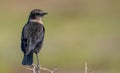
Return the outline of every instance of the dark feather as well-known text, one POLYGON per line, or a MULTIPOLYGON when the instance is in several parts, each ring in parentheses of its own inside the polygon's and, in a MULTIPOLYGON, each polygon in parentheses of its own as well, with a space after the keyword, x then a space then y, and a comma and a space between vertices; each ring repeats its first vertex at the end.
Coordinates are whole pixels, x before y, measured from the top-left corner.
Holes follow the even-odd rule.
POLYGON ((24 54, 24 57, 22 63, 24 65, 28 65, 28 66, 32 65, 33 61, 33 53, 31 53, 27 55, 24 54))
POLYGON ((28 63, 31 64, 32 61, 28 62, 28 60, 27 57, 29 57, 29 55, 30 53, 38 53, 40 51, 41 47, 42 47, 43 39, 44 39, 44 33, 45 33, 45 29, 44 29, 44 26, 41 24, 36 22, 30 22, 25 25, 22 32, 22 37, 21 37, 21 48, 22 48, 22 50, 23 51, 25 56, 24 56, 25 59, 23 59, 23 61, 26 61, 25 63, 23 62, 24 65, 26 63, 28 65, 28 63), (26 62, 28 62, 28 63, 26 63, 26 62), (26 61, 27 58, 27 61, 26 61))

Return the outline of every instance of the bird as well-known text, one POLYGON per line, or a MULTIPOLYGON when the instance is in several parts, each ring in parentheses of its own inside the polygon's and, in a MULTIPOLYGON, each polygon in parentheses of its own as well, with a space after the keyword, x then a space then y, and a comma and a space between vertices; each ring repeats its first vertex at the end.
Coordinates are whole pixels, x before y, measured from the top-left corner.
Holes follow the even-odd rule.
POLYGON ((42 19, 43 19, 44 15, 49 14, 45 12, 40 9, 33 9, 30 13, 30 15, 29 15, 27 23, 23 26, 21 37, 21 49, 24 55, 22 62, 22 65, 29 66, 31 66, 33 63, 33 55, 35 52, 37 60, 37 64, 39 65, 39 61, 38 54, 39 53, 41 49, 43 44, 45 31, 45 27, 44 27, 42 19))

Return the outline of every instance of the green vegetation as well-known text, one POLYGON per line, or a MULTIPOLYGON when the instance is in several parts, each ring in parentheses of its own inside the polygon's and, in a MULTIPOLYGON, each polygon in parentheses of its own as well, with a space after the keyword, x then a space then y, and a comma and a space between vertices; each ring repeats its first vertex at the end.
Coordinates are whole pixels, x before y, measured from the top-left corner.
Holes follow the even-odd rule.
MULTIPOLYGON (((0 15, 0 56, 0 73, 23 73, 25 70, 23 66, 21 66, 21 62, 23 57, 20 47, 20 43, 21 31, 23 26, 27 21, 28 16, 31 9, 36 8, 40 8, 44 10, 49 13, 48 15, 44 17, 44 22, 46 29, 46 31, 44 45, 39 55, 42 66, 50 68, 58 67, 60 69, 65 69, 69 70, 70 69, 84 71, 84 62, 86 61, 88 62, 88 66, 90 71, 94 71, 96 73, 102 72, 103 73, 118 73, 120 72, 119 67, 120 69, 120 53, 119 55, 120 47, 120 13, 118 13, 120 10, 117 10, 120 6, 114 5, 118 3, 115 0, 115 4, 107 5, 108 2, 105 3, 103 8, 96 0, 92 5, 92 2, 88 3, 88 8, 86 2, 83 1, 85 0, 80 0, 84 3, 81 6, 81 2, 76 0, 72 0, 68 2, 67 4, 68 0, 65 0, 65 2, 52 0, 51 2, 46 0, 44 1, 38 1, 34 3, 32 1, 30 2, 24 1, 26 2, 18 1, 20 2, 14 1, 16 0, 11 1, 11 5, 5 5, 8 4, 10 0, 6 1, 1 1, 0 6, 1 10, 0 15), (71 6, 72 3, 76 3, 75 5, 71 6), (107 7, 108 5, 108 9, 104 9, 104 7, 107 7), (99 5, 95 4, 98 3, 99 5)), ((78 73, 80 72, 76 72, 74 73, 78 73)))

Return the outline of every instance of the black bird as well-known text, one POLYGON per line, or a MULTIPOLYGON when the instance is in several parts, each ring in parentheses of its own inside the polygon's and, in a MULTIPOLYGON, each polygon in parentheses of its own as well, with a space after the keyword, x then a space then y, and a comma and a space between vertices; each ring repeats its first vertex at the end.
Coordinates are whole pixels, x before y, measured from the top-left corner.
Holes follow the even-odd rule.
POLYGON ((45 30, 42 20, 43 16, 47 14, 48 13, 41 11, 43 10, 37 9, 33 9, 35 10, 32 10, 29 16, 27 24, 25 24, 22 31, 21 42, 21 50, 22 50, 24 54, 24 58, 23 59, 22 64, 25 65, 29 66, 32 65, 33 61, 33 53, 35 53, 37 58, 37 62, 39 66, 39 63, 38 54, 40 50, 42 47, 43 42, 44 38, 45 30))

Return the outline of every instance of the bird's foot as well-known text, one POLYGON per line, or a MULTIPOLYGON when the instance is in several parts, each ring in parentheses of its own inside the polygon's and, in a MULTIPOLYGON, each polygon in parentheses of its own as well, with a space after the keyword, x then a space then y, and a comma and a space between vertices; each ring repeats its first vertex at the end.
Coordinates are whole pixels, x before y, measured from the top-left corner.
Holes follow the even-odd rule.
POLYGON ((47 68, 41 67, 40 65, 40 69, 46 71, 48 71, 49 73, 53 73, 58 69, 56 68, 52 70, 51 70, 47 68))
POLYGON ((45 68, 39 65, 32 64, 31 67, 27 68, 27 69, 32 71, 32 73, 40 73, 40 70, 47 71, 50 73, 53 73, 58 69, 56 68, 52 70, 51 70, 47 68, 45 68))
POLYGON ((40 73, 40 65, 36 65, 36 71, 39 73, 40 73))
POLYGON ((32 66, 27 66, 27 68, 25 69, 31 70, 35 69, 35 64, 30 65, 32 66))
POLYGON ((32 64, 30 68, 29 66, 27 69, 32 71, 32 73, 40 73, 40 66, 38 65, 32 64))

